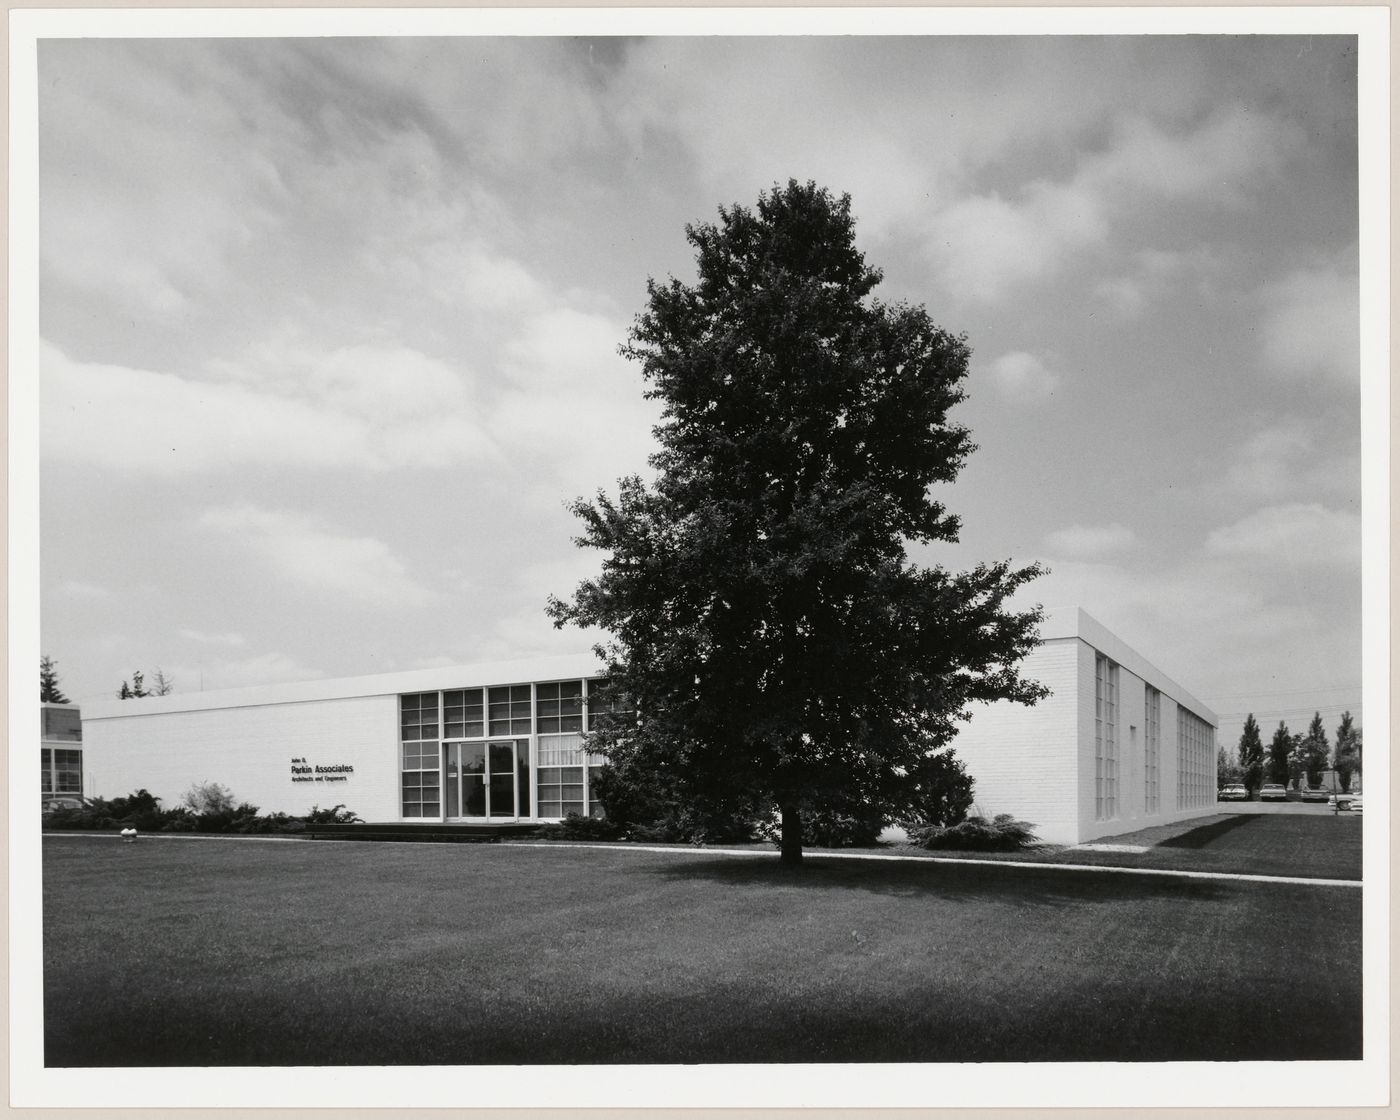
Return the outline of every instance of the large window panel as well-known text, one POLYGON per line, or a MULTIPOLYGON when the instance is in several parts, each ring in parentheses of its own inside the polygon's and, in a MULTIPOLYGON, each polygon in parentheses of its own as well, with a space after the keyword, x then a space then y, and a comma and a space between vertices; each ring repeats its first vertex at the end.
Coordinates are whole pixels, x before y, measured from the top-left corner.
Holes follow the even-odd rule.
POLYGON ((485 732, 483 693, 481 688, 443 692, 443 737, 451 739, 476 738, 482 737, 485 732))
POLYGON ((536 731, 541 734, 579 732, 583 730, 583 680, 540 684, 536 686, 536 731))
POLYGON ((531 686, 527 685, 492 687, 488 691, 489 736, 527 735, 532 732, 531 705, 531 686))

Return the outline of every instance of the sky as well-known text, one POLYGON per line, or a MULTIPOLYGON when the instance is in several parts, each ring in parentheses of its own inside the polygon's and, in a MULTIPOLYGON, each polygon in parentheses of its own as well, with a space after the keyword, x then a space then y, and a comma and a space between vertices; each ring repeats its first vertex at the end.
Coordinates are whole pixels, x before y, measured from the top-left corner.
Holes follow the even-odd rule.
POLYGON ((919 304, 973 347, 967 402, 955 412, 978 446, 958 480, 937 494, 964 522, 961 542, 918 549, 913 559, 957 569, 1004 558, 1047 565, 1023 602, 1081 606, 1221 716, 1220 741, 1234 745, 1246 712, 1301 732, 1316 709, 1332 734, 1344 709, 1363 723, 1356 40, 1343 36, 981 37, 921 36, 48 39, 38 49, 41 644, 74 702, 111 697, 134 670, 162 670, 180 692, 584 651, 598 636, 552 628, 543 604, 597 570, 566 504, 646 469, 658 409, 618 347, 645 301, 647 278, 694 277, 685 227, 792 177, 851 194, 859 247, 884 276, 878 295, 919 304))

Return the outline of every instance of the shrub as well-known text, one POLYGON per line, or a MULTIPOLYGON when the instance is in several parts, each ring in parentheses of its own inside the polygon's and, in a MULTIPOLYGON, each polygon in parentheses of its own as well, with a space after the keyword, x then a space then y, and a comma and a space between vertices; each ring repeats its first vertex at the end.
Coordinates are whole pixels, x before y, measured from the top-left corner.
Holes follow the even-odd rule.
POLYGON ((192 785, 183 796, 183 803, 191 811, 200 816, 215 815, 233 812, 235 808, 234 797, 231 790, 219 783, 210 781, 192 785))
POLYGON ((557 827, 559 831, 556 839, 567 840, 596 840, 609 841, 619 839, 622 834, 622 827, 615 822, 604 817, 585 817, 576 813, 569 813, 557 827))
POLYGON ((338 804, 325 810, 313 805, 312 810, 301 819, 307 824, 330 824, 363 823, 363 819, 353 812, 348 810, 344 804, 338 804))
POLYGON ((974 797, 974 781, 966 771, 965 764, 949 749, 926 755, 912 774, 914 784, 906 812, 897 817, 897 821, 912 837, 917 833, 926 834, 931 830, 955 825, 967 819, 974 797))
POLYGON ((769 813, 761 804, 751 799, 720 800, 687 793, 675 777, 631 763, 607 764, 589 776, 593 792, 604 808, 605 818, 617 828, 616 836, 645 842, 702 844, 752 841, 764 831, 769 813))
POLYGON ((261 814, 257 806, 247 803, 235 803, 232 792, 217 782, 196 783, 184 796, 184 804, 167 810, 160 808, 159 799, 143 788, 125 797, 110 799, 95 798, 84 808, 58 811, 43 816, 43 827, 51 829, 89 829, 118 830, 134 826, 139 832, 265 834, 293 834, 305 831, 307 823, 359 823, 362 819, 341 804, 325 810, 314 806, 306 818, 283 813, 261 814))
POLYGON ((802 812, 804 842, 816 847, 837 848, 875 846, 881 833, 888 822, 887 815, 881 808, 867 804, 850 803, 845 805, 825 806, 802 812))
POLYGON ((991 851, 1013 851, 1040 846, 1031 823, 1017 820, 1009 814, 999 814, 990 821, 982 816, 971 816, 957 824, 945 827, 929 825, 909 830, 910 840, 918 846, 931 850, 991 851))

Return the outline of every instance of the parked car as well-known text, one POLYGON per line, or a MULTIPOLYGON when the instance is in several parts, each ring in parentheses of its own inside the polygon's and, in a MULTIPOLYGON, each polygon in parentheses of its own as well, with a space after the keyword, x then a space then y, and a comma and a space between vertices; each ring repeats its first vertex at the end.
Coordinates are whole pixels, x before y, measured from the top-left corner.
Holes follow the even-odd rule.
POLYGON ((1284 786, 1278 783, 1265 783, 1260 790, 1260 801, 1287 801, 1287 792, 1284 786))
POLYGON ((1241 784, 1233 783, 1220 788, 1217 797, 1219 801, 1248 801, 1248 790, 1241 784))
POLYGON ((1307 788, 1302 791, 1302 801, 1306 802, 1327 803, 1330 799, 1330 795, 1328 790, 1319 786, 1318 788, 1307 788))
POLYGON ((1351 799, 1349 807, 1349 811, 1354 812, 1362 812, 1362 797, 1358 795, 1351 799))
POLYGON ((1328 805, 1339 811, 1361 811, 1361 796, 1347 793, 1338 793, 1328 799, 1328 805))

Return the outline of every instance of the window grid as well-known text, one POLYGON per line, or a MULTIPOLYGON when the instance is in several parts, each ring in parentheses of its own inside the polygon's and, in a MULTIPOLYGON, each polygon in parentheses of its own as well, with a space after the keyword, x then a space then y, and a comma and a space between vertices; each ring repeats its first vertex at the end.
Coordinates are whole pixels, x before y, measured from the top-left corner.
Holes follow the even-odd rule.
POLYGON ((1148 684, 1145 688, 1145 709, 1144 718, 1145 740, 1145 812, 1150 815, 1160 813, 1160 711, 1161 695, 1159 691, 1148 684))
POLYGON ((432 692, 401 695, 401 804, 403 818, 437 818, 441 816, 441 756, 439 740, 439 693, 432 692))
POLYGON ((582 735, 577 733, 539 735, 537 749, 537 813, 540 818, 562 817, 571 814, 602 816, 602 806, 591 796, 592 780, 604 759, 584 752, 582 735))
POLYGON ((485 733, 483 690, 479 688, 443 692, 443 737, 451 739, 481 738, 485 733))
POLYGON ((536 684, 536 729, 539 734, 579 732, 583 730, 583 680, 536 684))
POLYGON ((401 695, 401 740, 436 739, 439 733, 438 714, 438 692, 401 695))
POLYGON ((1095 695, 1095 815, 1097 820, 1112 820, 1118 815, 1118 762, 1116 728, 1117 716, 1118 666, 1102 654, 1096 654, 1095 695))
POLYGON ((500 735, 528 735, 532 732, 531 707, 531 685, 493 687, 488 690, 488 705, 489 735, 493 737, 500 735))
POLYGON ((1212 771, 1214 760, 1214 728, 1186 708, 1178 707, 1177 734, 1177 808, 1195 808, 1212 804, 1215 796, 1212 771))

